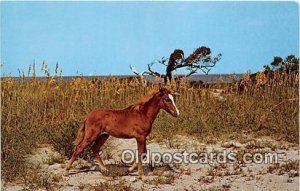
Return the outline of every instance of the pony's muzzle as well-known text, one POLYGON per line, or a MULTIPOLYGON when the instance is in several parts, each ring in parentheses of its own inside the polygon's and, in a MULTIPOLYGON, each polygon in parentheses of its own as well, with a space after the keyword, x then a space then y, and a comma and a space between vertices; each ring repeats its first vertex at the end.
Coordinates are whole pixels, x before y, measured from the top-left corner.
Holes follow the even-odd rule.
POLYGON ((172 111, 171 114, 173 117, 178 117, 179 115, 179 110, 177 108, 176 111, 172 111))

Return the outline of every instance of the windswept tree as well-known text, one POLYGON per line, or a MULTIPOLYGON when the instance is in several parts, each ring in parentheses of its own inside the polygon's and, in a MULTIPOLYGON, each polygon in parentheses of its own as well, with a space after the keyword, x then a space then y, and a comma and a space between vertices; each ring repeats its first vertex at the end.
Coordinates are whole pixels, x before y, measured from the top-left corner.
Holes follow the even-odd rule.
POLYGON ((162 57, 162 59, 160 60, 155 61, 150 64, 148 64, 148 70, 141 73, 137 72, 134 67, 135 66, 130 65, 130 67, 134 74, 139 75, 139 76, 146 75, 157 76, 163 78, 165 83, 172 80, 172 73, 173 71, 178 69, 183 68, 187 69, 189 71, 186 75, 187 77, 198 72, 200 69, 203 73, 208 74, 210 71, 221 58, 221 54, 219 54, 215 57, 212 57, 210 48, 202 46, 198 48, 186 58, 185 58, 183 50, 179 49, 175 49, 173 53, 169 56, 169 58, 162 57), (162 64, 165 68, 166 66, 166 70, 165 74, 162 74, 153 70, 152 67, 156 64, 162 64))

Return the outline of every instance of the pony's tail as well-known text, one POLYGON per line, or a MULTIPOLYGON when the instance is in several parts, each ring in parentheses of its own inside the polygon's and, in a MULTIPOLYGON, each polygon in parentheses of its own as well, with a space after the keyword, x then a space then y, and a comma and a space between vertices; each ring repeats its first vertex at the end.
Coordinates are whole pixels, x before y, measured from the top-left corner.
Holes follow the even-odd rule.
POLYGON ((79 143, 83 140, 85 131, 85 124, 86 120, 85 119, 82 125, 81 125, 77 132, 76 138, 73 142, 73 143, 75 146, 79 145, 79 143))

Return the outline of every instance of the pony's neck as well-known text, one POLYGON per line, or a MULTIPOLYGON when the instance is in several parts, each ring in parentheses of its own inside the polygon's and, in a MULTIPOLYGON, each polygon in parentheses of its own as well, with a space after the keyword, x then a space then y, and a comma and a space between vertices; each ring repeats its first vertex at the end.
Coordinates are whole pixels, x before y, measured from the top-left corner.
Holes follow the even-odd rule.
POLYGON ((158 104, 158 103, 160 100, 158 96, 156 95, 154 95, 149 101, 144 104, 144 114, 149 118, 151 123, 153 123, 157 116, 160 109, 159 105, 158 104))

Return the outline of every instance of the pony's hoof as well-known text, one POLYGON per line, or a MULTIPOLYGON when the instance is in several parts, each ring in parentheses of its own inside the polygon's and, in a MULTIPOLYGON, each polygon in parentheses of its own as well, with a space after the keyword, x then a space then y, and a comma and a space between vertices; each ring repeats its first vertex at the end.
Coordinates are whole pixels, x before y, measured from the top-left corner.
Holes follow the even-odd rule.
POLYGON ((100 171, 102 174, 106 175, 110 172, 105 168, 101 168, 100 171))
POLYGON ((69 176, 69 171, 65 171, 63 174, 63 176, 69 176))
POLYGON ((136 163, 132 165, 128 170, 130 173, 134 171, 137 167, 137 164, 136 163))
POLYGON ((141 175, 139 175, 139 179, 143 181, 146 179, 145 175, 143 174, 141 175))
POLYGON ((135 169, 131 167, 127 169, 127 172, 130 173, 134 171, 135 169))
POLYGON ((139 170, 138 173, 139 178, 142 179, 143 179, 144 176, 145 178, 144 172, 139 170))

